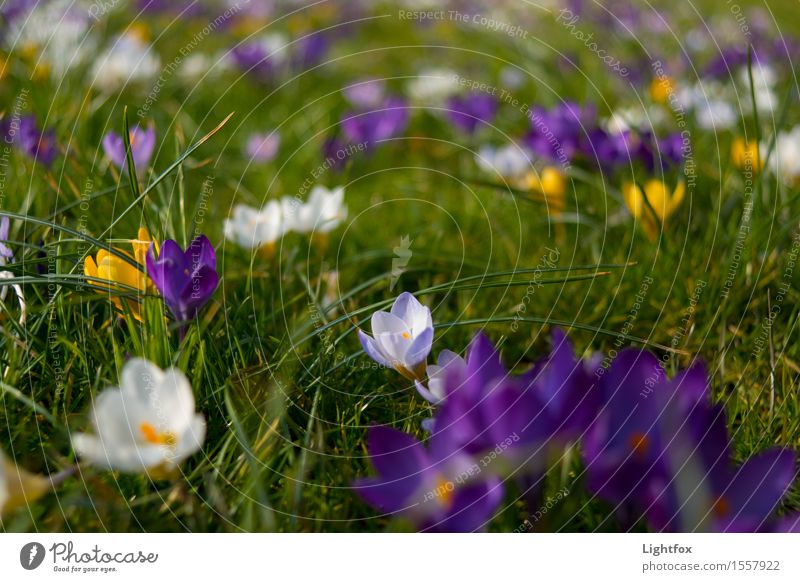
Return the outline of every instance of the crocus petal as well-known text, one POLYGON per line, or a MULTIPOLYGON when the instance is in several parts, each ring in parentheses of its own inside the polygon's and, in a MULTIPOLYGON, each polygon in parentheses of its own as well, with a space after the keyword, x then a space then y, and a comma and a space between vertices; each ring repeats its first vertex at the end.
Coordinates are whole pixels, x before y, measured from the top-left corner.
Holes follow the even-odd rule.
POLYGON ((408 333, 410 340, 411 329, 404 321, 393 314, 381 311, 377 311, 372 315, 371 322, 372 331, 376 338, 381 333, 396 334, 408 333))
POLYGON ((379 364, 388 368, 393 368, 392 364, 387 360, 377 342, 370 336, 361 330, 358 330, 358 336, 362 346, 367 355, 379 364))
POLYGON ((728 491, 722 494, 729 498, 732 510, 735 514, 734 518, 748 517, 763 521, 767 520, 788 491, 797 475, 796 454, 790 450, 773 448, 757 455, 744 462, 733 477, 728 491))
POLYGON ((433 334, 433 327, 427 327, 416 337, 406 351, 404 361, 408 368, 412 369, 425 362, 432 348, 433 334))

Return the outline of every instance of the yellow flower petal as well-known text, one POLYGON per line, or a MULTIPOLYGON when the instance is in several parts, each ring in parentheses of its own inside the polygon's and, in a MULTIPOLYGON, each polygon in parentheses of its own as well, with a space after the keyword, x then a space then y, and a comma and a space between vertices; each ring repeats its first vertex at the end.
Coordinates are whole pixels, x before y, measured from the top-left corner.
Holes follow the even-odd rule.
POLYGON ((638 219, 642 216, 643 196, 639 187, 635 183, 627 182, 623 184, 622 192, 624 200, 629 210, 634 217, 634 218, 638 219))

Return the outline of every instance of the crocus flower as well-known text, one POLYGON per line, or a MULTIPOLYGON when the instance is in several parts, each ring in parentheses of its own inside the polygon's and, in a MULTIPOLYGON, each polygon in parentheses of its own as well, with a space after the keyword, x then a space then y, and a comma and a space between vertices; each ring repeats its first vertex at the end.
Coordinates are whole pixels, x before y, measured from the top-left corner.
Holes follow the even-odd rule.
POLYGON ((473 478, 481 469, 470 456, 452 450, 438 437, 432 437, 428 449, 410 435, 384 427, 373 427, 368 434, 368 451, 373 465, 379 474, 375 477, 358 480, 354 485, 360 496, 379 510, 409 519, 420 531, 460 532, 480 531, 487 525, 503 498, 504 492, 502 483, 496 476, 478 480, 473 478))
POLYGON ((295 68, 299 70, 304 70, 315 66, 321 63, 330 46, 324 33, 320 32, 313 32, 296 41, 293 55, 291 60, 295 68))
POLYGON ((50 479, 39 475, 30 473, 13 463, 0 450, 0 517, 18 507, 25 507, 45 494, 53 487, 50 479))
POLYGON ((30 158, 48 167, 53 161, 57 152, 55 140, 55 135, 52 130, 43 132, 39 128, 35 118, 32 116, 24 116, 19 121, 18 125, 12 128, 8 135, 11 139, 10 140, 17 148, 25 153, 30 158))
POLYGON ((437 364, 428 366, 427 369, 427 385, 417 380, 415 382, 416 387, 421 396, 431 404, 439 404, 445 399, 445 379, 447 374, 454 372, 458 372, 463 373, 466 366, 465 360, 450 350, 443 350, 439 355, 437 364))
POLYGON ((347 216, 347 208, 344 202, 344 187, 338 187, 331 190, 317 184, 312 190, 307 202, 296 207, 289 221, 295 231, 301 233, 309 233, 316 232, 322 234, 326 234, 338 227, 347 216))
POLYGON ((433 334, 433 327, 430 309, 422 304, 410 293, 404 292, 395 301, 390 312, 380 311, 374 313, 371 319, 372 337, 359 329, 358 333, 361 344, 366 353, 380 365, 394 369, 410 380, 423 380, 426 368, 427 358, 432 346, 433 334))
MULTIPOLYGON (((0 220, 0 268, 14 262, 14 258, 12 250, 5 244, 9 239, 10 220, 7 216, 3 216, 0 220)), ((27 306, 24 296, 22 286, 18 284, 11 284, 12 287, 17 297, 20 304, 20 325, 24 325, 27 315, 27 306)), ((0 278, 8 280, 12 280, 16 277, 11 271, 5 270, 0 270, 0 278)), ((3 284, 0 288, 0 302, 4 302, 7 296, 9 286, 3 284)))
POLYGON ((426 106, 442 106, 448 98, 457 93, 460 89, 459 76, 454 70, 439 68, 437 69, 427 69, 420 72, 418 76, 409 82, 407 88, 407 94, 413 103, 426 106))
MULTIPOLYGON (((775 139, 774 150, 769 159, 769 165, 771 172, 782 181, 788 184, 793 184, 800 180, 800 124, 787 132, 780 132, 775 139)), ((766 158, 767 149, 766 144, 762 144, 761 148, 761 155, 762 159, 766 158)))
POLYGON ((91 84, 107 94, 121 89, 131 84, 135 84, 151 80, 158 75, 161 68, 161 62, 159 57, 150 45, 138 31, 132 30, 111 40, 111 44, 100 54, 95 58, 91 78, 94 82, 91 84))
POLYGON ((390 97, 372 111, 349 112, 345 113, 341 122, 343 132, 348 141, 352 144, 362 144, 370 148, 376 146, 379 142, 391 139, 400 135, 405 129, 408 123, 409 111, 405 101, 396 97, 390 97))
MULTIPOLYGON (((137 171, 146 171, 153 154, 155 145, 155 128, 151 125, 144 129, 138 126, 130 129, 129 138, 134 165, 137 171)), ((104 136, 102 144, 106 155, 112 163, 124 171, 127 163, 125 147, 123 137, 114 131, 110 131, 104 136)))
POLYGON ((566 202, 565 198, 567 185, 567 178, 564 173, 560 168, 553 166, 547 166, 539 172, 532 172, 528 174, 527 185, 530 189, 539 193, 544 197, 547 203, 548 212, 550 215, 557 216, 564 210, 566 202))
POLYGON ((280 135, 274 131, 269 133, 256 133, 251 135, 248 139, 246 147, 246 152, 250 160, 259 163, 266 163, 274 159, 278 152, 280 141, 280 135))
POLYGON ((513 144, 509 144, 500 147, 486 146, 481 147, 475 157, 477 164, 484 172, 497 174, 496 176, 515 183, 527 176, 532 167, 532 156, 524 147, 513 144))
POLYGON ((476 93, 465 96, 456 96, 449 99, 447 103, 447 113, 448 117, 453 124, 460 129, 469 134, 473 134, 477 129, 480 124, 486 124, 491 123, 496 113, 498 104, 496 100, 492 95, 484 93, 476 93))
POLYGON ((385 95, 385 83, 380 79, 366 79, 354 83, 344 88, 343 91, 345 97, 352 106, 361 109, 370 109, 378 107, 384 101, 385 95))
POLYGON ((157 243, 151 240, 149 233, 146 228, 139 228, 136 239, 130 241, 134 255, 124 253, 140 266, 140 269, 118 256, 103 249, 99 250, 94 258, 90 256, 85 259, 84 266, 84 274, 88 277, 102 280, 102 282, 96 280, 90 281, 91 285, 99 286, 98 293, 109 293, 111 301, 119 311, 123 311, 121 292, 135 292, 135 297, 126 298, 127 304, 136 319, 141 321, 140 306, 140 299, 152 286, 144 271, 145 263, 145 257, 148 247, 152 244, 158 249, 157 243))
POLYGON ((583 441, 588 486, 598 496, 612 503, 632 522, 644 517, 651 528, 660 531, 713 531, 750 532, 769 529, 774 511, 797 475, 794 453, 776 448, 767 450, 735 467, 731 460, 731 447, 727 437, 724 410, 710 403, 708 376, 701 363, 668 379, 656 358, 646 351, 624 350, 601 378, 601 391, 605 402, 583 441))
POLYGON ((269 81, 285 66, 288 60, 288 39, 281 34, 276 33, 264 34, 257 39, 236 46, 229 52, 233 62, 242 72, 250 74, 261 81, 269 81))
POLYGON ((189 381, 179 369, 171 368, 163 371, 155 365, 143 359, 133 358, 123 366, 120 387, 104 390, 95 400, 91 414, 94 434, 77 434, 72 437, 73 446, 80 457, 94 465, 126 472, 146 472, 152 477, 164 476, 174 471, 182 461, 200 449, 205 435, 205 422, 202 415, 195 413, 195 400, 189 381))
POLYGON ((627 206, 634 218, 641 223, 647 235, 654 240, 660 231, 661 226, 666 224, 668 218, 678 210, 685 194, 685 184, 680 180, 674 191, 670 192, 664 182, 652 178, 645 183, 644 190, 634 183, 628 182, 623 185, 622 193, 627 206))
POLYGON ((11 262, 13 262, 14 256, 12 251, 5 243, 9 241, 10 220, 8 216, 2 216, 0 219, 0 267, 6 265, 11 262))
POLYGON ((163 244, 160 252, 156 258, 157 249, 152 244, 146 256, 147 272, 177 321, 185 322, 194 318, 199 310, 208 302, 216 289, 219 279, 216 269, 216 253, 206 235, 200 235, 192 241, 184 252, 175 240, 168 239, 163 244))
POLYGON ((664 104, 668 104, 671 97, 676 91, 676 83, 672 78, 663 76, 665 77, 657 77, 653 79, 650 85, 649 90, 650 97, 655 103, 664 104))
POLYGON ((81 66, 94 51, 95 43, 93 36, 89 34, 91 9, 87 11, 87 6, 80 6, 71 0, 50 0, 46 1, 28 0, 17 1, 5 0, 0 8, 0 41, 10 51, 21 51, 23 58, 30 57, 33 77, 52 74, 53 79, 60 79, 70 68, 81 66))
POLYGON ((570 342, 562 332, 555 330, 553 334, 553 349, 550 355, 539 362, 529 372, 513 377, 502 364, 498 352, 484 334, 477 334, 467 350, 466 365, 445 375, 445 397, 435 418, 434 435, 439 435, 459 449, 474 455, 491 454, 492 462, 485 472, 496 475, 522 477, 540 474, 553 453, 562 450, 582 434, 596 413, 599 397, 595 384, 596 358, 585 362, 575 358, 570 342))
POLYGON ((732 143, 731 150, 731 158, 735 166, 742 171, 758 171, 763 168, 763 160, 760 159, 760 152, 757 144, 753 142, 747 142, 743 137, 736 137, 732 143))
POLYGON ((291 229, 291 225, 283 203, 275 200, 271 200, 265 204, 263 208, 258 209, 242 204, 237 204, 234 208, 231 217, 224 220, 224 231, 226 238, 235 242, 246 249, 253 249, 263 247, 273 248, 276 242, 291 229))
POLYGON ((563 164, 573 160, 579 153, 591 157, 591 146, 588 142, 587 136, 598 126, 596 107, 590 104, 582 106, 574 102, 566 102, 548 110, 537 106, 533 108, 530 115, 531 130, 526 139, 527 146, 536 154, 555 162, 563 164))

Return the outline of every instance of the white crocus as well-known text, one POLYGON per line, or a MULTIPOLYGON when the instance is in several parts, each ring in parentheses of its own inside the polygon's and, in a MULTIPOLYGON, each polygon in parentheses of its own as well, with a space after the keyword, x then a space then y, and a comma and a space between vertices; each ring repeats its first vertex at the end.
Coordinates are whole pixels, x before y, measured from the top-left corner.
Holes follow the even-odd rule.
POLYGON ((94 465, 127 472, 146 472, 154 477, 165 475, 175 470, 179 463, 200 449, 205 436, 206 425, 202 415, 195 413, 195 401, 190 384, 182 372, 172 367, 164 371, 155 365, 143 359, 136 358, 126 363, 122 371, 121 387, 106 390, 95 399, 92 414, 94 434, 78 434, 73 436, 73 446, 80 457, 94 465))
POLYGON ((500 177, 510 180, 516 180, 528 174, 532 169, 532 160, 523 147, 513 144, 509 144, 501 147, 483 146, 476 155, 476 162, 484 172, 496 174, 495 178, 500 177))
POLYGON ((68 0, 54 0, 50 2, 39 2, 32 5, 29 12, 11 21, 2 37, 9 49, 27 51, 36 50, 37 64, 49 66, 52 74, 57 78, 64 74, 70 68, 81 64, 93 53, 95 44, 93 38, 89 34, 91 10, 84 1, 68 0))
MULTIPOLYGON (((0 220, 0 269, 15 261, 12 252, 5 243, 9 235, 10 221, 8 217, 2 217, 0 220)), ((15 293, 20 303, 20 317, 19 322, 21 326, 25 324, 27 312, 27 308, 22 288, 19 284, 12 283, 11 286, 15 293)), ((0 285, 0 303, 4 303, 8 294, 9 285, 0 285)), ((15 275, 11 271, 5 270, 0 270, 0 279, 11 280, 15 280, 15 275)))
POLYGON ((231 218, 224 220, 224 231, 226 238, 235 242, 244 248, 251 249, 273 245, 289 230, 289 226, 283 201, 270 200, 262 209, 257 209, 244 204, 235 205, 231 218))
POLYGON ((93 70, 93 82, 101 91, 108 92, 116 91, 130 84, 151 80, 159 73, 161 66, 160 59, 151 46, 142 40, 137 34, 128 33, 114 39, 109 47, 97 57, 93 70))
POLYGON ((359 329, 358 335, 363 348, 368 355, 380 365, 394 369, 410 380, 423 380, 426 369, 426 362, 432 346, 433 334, 433 327, 430 309, 423 305, 410 293, 404 292, 395 301, 390 312, 381 311, 374 313, 371 319, 372 337, 359 329))
MULTIPOLYGON (((752 86, 758 112, 761 114, 771 115, 778 109, 779 103, 777 95, 775 93, 774 88, 777 82, 777 73, 769 65, 760 65, 754 64, 752 71, 752 86)), ((739 91, 743 104, 748 111, 752 110, 752 97, 750 91, 750 72, 747 67, 740 69, 739 76, 740 86, 739 91)))
MULTIPOLYGON (((800 180, 800 126, 796 126, 791 131, 779 133, 775 140, 774 149, 769 158, 769 169, 785 183, 792 184, 800 180)), ((762 144, 761 151, 762 159, 765 159, 768 151, 768 144, 762 144)))
POLYGON ((457 73, 449 69, 428 69, 420 72, 418 76, 408 83, 407 93, 412 102, 418 105, 431 106, 442 106, 448 98, 458 93, 460 89, 459 77, 457 73))
POLYGON ((421 396, 432 404, 440 404, 446 396, 445 385, 446 376, 454 371, 466 372, 466 364, 465 360, 450 350, 443 350, 439 355, 438 361, 437 365, 431 365, 427 367, 427 374, 428 378, 427 387, 417 379, 416 383, 416 387, 421 396))
POLYGON ((295 209, 295 214, 292 220, 292 225, 295 231, 301 233, 310 233, 315 232, 326 234, 338 227, 347 216, 347 208, 344 204, 344 187, 339 187, 329 190, 322 186, 314 186, 306 203, 298 205, 295 209))

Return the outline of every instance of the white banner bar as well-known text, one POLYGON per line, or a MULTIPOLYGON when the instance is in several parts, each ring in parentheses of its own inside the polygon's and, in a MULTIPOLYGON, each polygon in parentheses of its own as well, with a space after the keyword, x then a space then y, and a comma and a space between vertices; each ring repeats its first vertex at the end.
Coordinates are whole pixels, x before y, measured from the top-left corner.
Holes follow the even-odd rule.
POLYGON ((585 576, 587 580, 758 580, 800 580, 800 537, 789 534, 721 535, 587 534, 473 534, 469 535, 357 534, 1 534, 0 539, 0 579, 4 581, 84 579, 118 581, 165 580, 190 575, 199 580, 247 580, 257 573, 258 579, 279 581, 300 580, 346 581, 425 580, 578 580, 585 576))

